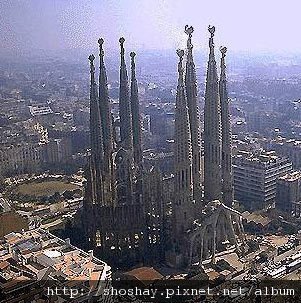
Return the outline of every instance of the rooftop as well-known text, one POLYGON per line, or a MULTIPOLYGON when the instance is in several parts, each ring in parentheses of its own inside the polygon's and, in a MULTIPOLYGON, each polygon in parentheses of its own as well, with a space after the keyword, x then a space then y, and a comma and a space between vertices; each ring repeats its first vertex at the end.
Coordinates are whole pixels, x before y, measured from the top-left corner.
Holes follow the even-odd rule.
POLYGON ((254 163, 256 165, 264 166, 272 164, 281 163, 284 161, 290 162, 287 158, 280 156, 277 155, 275 151, 243 151, 239 150, 236 155, 235 158, 237 164, 237 161, 242 161, 250 163, 254 163))
POLYGON ((279 178, 279 180, 289 182, 293 182, 298 180, 301 179, 301 171, 296 171, 288 173, 287 174, 279 178))
MULTIPOLYGON (((96 286, 98 281, 107 279, 111 275, 110 267, 104 262, 94 257, 92 251, 87 253, 71 245, 68 239, 63 240, 42 229, 34 229, 22 233, 14 232, 6 235, 0 243, 0 285, 2 288, 11 287, 17 279, 36 281, 43 279, 48 279, 52 281, 64 281, 64 283, 70 283, 74 281, 78 283, 82 283, 86 282, 90 285, 96 286)), ((89 287, 86 283, 87 287, 89 291, 89 287)))
POLYGON ((34 116, 38 116, 45 115, 53 113, 52 109, 49 106, 45 105, 37 105, 35 106, 29 106, 29 110, 31 115, 34 116))

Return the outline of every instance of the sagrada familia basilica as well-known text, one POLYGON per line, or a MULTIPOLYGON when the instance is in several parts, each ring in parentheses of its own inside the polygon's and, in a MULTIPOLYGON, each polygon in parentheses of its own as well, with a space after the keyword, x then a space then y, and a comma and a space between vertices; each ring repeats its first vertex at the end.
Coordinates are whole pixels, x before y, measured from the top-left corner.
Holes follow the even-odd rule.
POLYGON ((130 52, 131 62, 130 85, 125 60, 124 38, 120 38, 120 76, 119 121, 113 121, 110 105, 104 56, 103 39, 99 39, 99 80, 97 85, 95 77, 94 55, 90 55, 90 125, 91 151, 87 167, 84 204, 77 218, 77 224, 80 228, 85 248, 93 250, 95 254, 117 265, 149 264, 163 261, 171 266, 182 268, 189 268, 194 264, 199 264, 208 259, 214 263, 216 254, 233 246, 239 254, 243 253, 244 233, 240 213, 233 209, 233 187, 231 141, 231 134, 225 60, 227 48, 220 48, 221 55, 220 74, 218 78, 214 41, 215 27, 209 27, 209 55, 206 80, 203 141, 204 157, 204 182, 201 181, 201 138, 196 73, 193 55, 192 35, 193 27, 185 26, 185 32, 188 37, 186 51, 178 49, 178 80, 176 96, 175 115, 174 175, 165 179, 157 167, 146 167, 143 157, 138 91, 138 87, 135 70, 135 52, 130 52), (116 136, 118 128, 121 136, 116 136))

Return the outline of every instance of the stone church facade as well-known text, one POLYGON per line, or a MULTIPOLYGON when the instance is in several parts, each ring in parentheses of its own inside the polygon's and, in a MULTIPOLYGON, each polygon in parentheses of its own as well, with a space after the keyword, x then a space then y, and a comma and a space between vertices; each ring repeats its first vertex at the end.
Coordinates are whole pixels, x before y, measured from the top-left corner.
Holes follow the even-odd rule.
POLYGON ((221 48, 220 78, 218 77, 214 51, 214 41, 215 27, 209 27, 209 54, 206 83, 204 118, 204 184, 201 183, 201 147, 200 116, 197 99, 198 93, 192 41, 193 27, 185 26, 185 32, 188 36, 186 52, 178 49, 178 79, 175 109, 174 175, 165 179, 157 167, 147 168, 144 162, 141 135, 141 127, 135 57, 135 53, 130 52, 131 64, 130 86, 125 61, 124 37, 120 39, 120 81, 119 112, 120 140, 116 135, 116 123, 112 119, 104 58, 103 39, 99 39, 99 80, 97 85, 95 78, 94 54, 90 56, 90 126, 91 148, 89 162, 87 166, 84 204, 77 217, 77 225, 82 234, 82 239, 86 248, 94 250, 98 255, 114 264, 128 266, 136 264, 164 261, 172 266, 189 268, 193 264, 209 258, 214 262, 216 253, 232 245, 239 253, 245 239, 240 214, 232 208, 233 196, 231 134, 225 60, 227 48, 221 48))

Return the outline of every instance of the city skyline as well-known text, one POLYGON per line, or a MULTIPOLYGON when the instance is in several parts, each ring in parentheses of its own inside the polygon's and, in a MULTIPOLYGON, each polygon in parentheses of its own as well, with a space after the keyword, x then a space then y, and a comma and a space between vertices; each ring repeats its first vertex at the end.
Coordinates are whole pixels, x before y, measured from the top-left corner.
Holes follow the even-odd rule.
POLYGON ((0 302, 7 303, 31 301, 52 302, 129 302, 239 302, 283 302, 298 302, 301 296, 300 285, 292 282, 301 280, 301 54, 290 52, 301 49, 301 44, 297 38, 298 4, 295 0, 288 3, 227 1, 165 0, 116 1, 104 0, 3 0, 0 4, 0 109, 0 302), (208 283, 208 293, 185 292, 208 283), (149 296, 153 289, 158 295, 149 296), (133 285, 138 292, 129 291, 133 285))

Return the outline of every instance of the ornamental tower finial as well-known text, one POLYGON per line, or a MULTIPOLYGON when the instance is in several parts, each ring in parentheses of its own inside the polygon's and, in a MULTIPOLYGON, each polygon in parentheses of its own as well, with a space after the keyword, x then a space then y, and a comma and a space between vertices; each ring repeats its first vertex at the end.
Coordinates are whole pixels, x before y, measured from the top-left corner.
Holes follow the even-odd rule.
POLYGON ((131 52, 130 54, 131 60, 131 78, 132 80, 136 78, 135 69, 135 58, 136 54, 135 52, 131 52))
POLYGON ((190 28, 187 24, 185 27, 185 32, 188 36, 187 44, 188 54, 191 52, 192 52, 192 50, 193 46, 191 42, 192 34, 194 31, 194 29, 191 25, 190 28))
POLYGON ((208 29, 208 30, 210 34, 209 42, 210 54, 211 55, 213 56, 214 54, 214 42, 213 38, 215 33, 215 26, 210 26, 209 24, 208 29))
POLYGON ((226 56, 227 48, 228 47, 224 47, 222 46, 221 45, 220 50, 222 54, 222 57, 225 57, 226 56))
POLYGON ((212 38, 213 38, 215 31, 215 26, 210 26, 209 24, 208 29, 209 33, 210 31, 211 37, 212 38))
MULTIPOLYGON (((88 58, 88 59, 90 62, 90 79, 91 87, 94 87, 95 81, 95 68, 94 63, 95 57, 92 53, 88 58)), ((93 89, 94 91, 94 88, 93 89)))
POLYGON ((103 38, 99 38, 98 40, 99 48, 100 66, 100 71, 101 69, 104 64, 104 53, 103 46, 104 40, 103 38))
POLYGON ((119 40, 121 50, 120 55, 121 53, 121 59, 122 57, 124 61, 124 57, 125 51, 124 46, 125 38, 123 37, 122 36, 119 40))
POLYGON ((92 53, 88 58, 88 59, 90 62, 90 73, 94 73, 95 72, 94 61, 95 57, 92 53))

